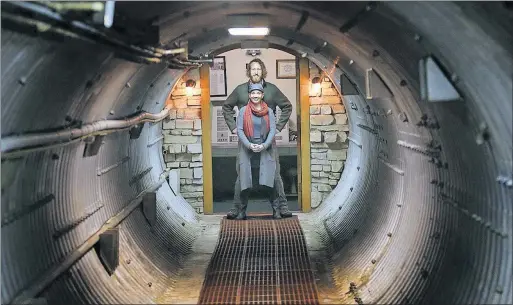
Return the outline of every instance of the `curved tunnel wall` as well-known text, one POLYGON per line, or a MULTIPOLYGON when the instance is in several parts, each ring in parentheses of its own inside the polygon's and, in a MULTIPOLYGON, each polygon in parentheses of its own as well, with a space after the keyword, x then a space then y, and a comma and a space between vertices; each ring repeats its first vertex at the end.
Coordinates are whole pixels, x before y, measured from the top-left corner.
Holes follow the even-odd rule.
MULTIPOLYGON (((494 29, 486 20, 479 24, 468 19, 475 12, 451 3, 391 3, 380 9, 374 18, 363 20, 347 37, 337 32, 327 12, 322 12, 323 22, 317 21, 315 11, 301 31, 305 36, 323 38, 331 46, 319 53, 308 52, 312 59, 322 62, 336 85, 342 70, 348 73, 359 88, 364 88, 364 70, 375 68, 395 96, 391 99, 366 100, 359 96, 344 96, 349 116, 351 139, 346 166, 338 186, 314 215, 325 228, 320 234, 332 244, 333 275, 341 292, 349 290, 349 281, 358 283, 363 301, 384 303, 413 302, 506 303, 512 301, 511 272, 511 189, 495 182, 498 175, 511 175, 511 104, 511 58, 497 38, 480 29, 494 29), (418 101, 417 60, 428 54, 435 54, 447 68, 458 76, 457 87, 466 99, 462 103, 430 104, 418 101), (487 122, 492 138, 482 146, 476 145, 475 139, 480 121, 487 122), (441 168, 432 161, 427 144, 434 139, 440 146, 441 168), (416 125, 423 114, 439 123, 441 129, 430 129, 416 125), (390 116, 372 115, 380 109, 393 110, 390 116), (423 38, 420 44, 411 38, 417 33, 423 38), (459 18, 441 18, 440 11, 459 18), (398 116, 403 111, 409 122, 403 122, 398 116), (373 133, 357 124, 380 130, 373 133), (377 58, 371 56, 375 48, 380 52, 377 58), (399 86, 401 79, 407 80, 407 86, 399 86), (471 23, 474 31, 463 31, 471 23), (490 59, 487 51, 498 55, 490 59), (448 25, 455 31, 444 31, 448 25)), ((122 208, 140 192, 156 183, 163 169, 160 144, 147 148, 148 142, 160 135, 160 124, 146 125, 139 140, 130 140, 127 132, 107 136, 97 158, 82 158, 83 142, 2 163, 2 174, 12 178, 9 185, 2 184, 2 220, 10 203, 11 209, 40 204, 41 208, 2 227, 2 301, 7 302, 40 273, 82 242, 106 220, 122 208), (55 241, 52 236, 56 227, 63 226, 88 213, 89 209, 99 209, 71 231, 55 241), (105 175, 97 176, 98 169, 120 161, 127 156, 131 158, 105 175), (37 202, 51 193, 56 198, 37 202), (32 251, 45 254, 37 257, 29 255, 32 251), (140 179, 130 180, 145 172, 140 179)), ((115 59, 105 52, 85 52, 82 46, 60 46, 2 30, 2 135, 64 125, 66 115, 85 122, 132 113, 140 106, 148 112, 158 112, 180 72, 157 66, 139 66, 115 59), (89 59, 82 64, 75 60, 77 56, 89 59)), ((50 297, 65 296, 67 301, 116 303, 151 302, 171 281, 199 228, 194 211, 178 198, 174 198, 168 186, 164 183, 158 191, 158 226, 152 233, 140 211, 134 211, 121 226, 121 265, 116 277, 108 278, 92 250, 62 278, 44 292, 50 297)), ((272 11, 277 14, 287 10, 292 18, 276 21, 280 27, 301 14, 293 5, 276 4, 272 11)), ((234 11, 269 10, 240 4, 234 11)), ((303 50, 300 43, 292 46, 299 51, 316 48, 305 40, 303 50)), ((193 29, 194 18, 180 22, 193 29)), ((215 23, 215 16, 205 21, 215 23)))
MULTIPOLYGON (((8 303, 18 292, 80 245, 106 221, 125 207, 139 194, 156 185, 163 170, 161 145, 148 145, 161 134, 161 124, 146 123, 139 138, 131 140, 128 131, 106 135, 97 156, 82 157, 85 142, 78 142, 62 147, 30 154, 26 157, 2 162, 2 219, 12 218, 12 222, 2 224, 2 302, 8 303)), ((2 131, 4 135, 65 126, 67 117, 77 121, 89 122, 107 118, 120 118, 141 110, 155 113, 161 110, 174 82, 183 73, 160 66, 141 66, 113 58, 109 52, 87 52, 87 45, 56 46, 36 39, 2 31, 2 131), (22 78, 26 79, 23 85, 18 82, 22 78)), ((197 222, 195 212, 183 199, 175 197, 165 182, 157 191, 157 225, 152 230, 140 210, 134 210, 120 226, 120 267, 113 278, 109 278, 94 250, 89 252, 63 276, 56 281, 44 294, 51 300, 76 303, 153 303, 157 294, 169 286, 196 234, 197 222)))

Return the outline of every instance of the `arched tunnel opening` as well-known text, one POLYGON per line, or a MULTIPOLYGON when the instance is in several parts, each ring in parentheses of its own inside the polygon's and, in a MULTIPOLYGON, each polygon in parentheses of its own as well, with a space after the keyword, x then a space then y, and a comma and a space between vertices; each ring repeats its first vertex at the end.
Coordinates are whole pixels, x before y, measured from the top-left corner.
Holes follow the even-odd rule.
POLYGON ((125 2, 105 5, 100 19, 93 9, 56 3, 4 2, 2 6, 2 131, 2 303, 68 303, 87 304, 152 303, 169 304, 197 303, 209 261, 219 236, 221 215, 199 215, 183 197, 175 194, 169 185, 161 141, 163 121, 170 115, 165 101, 182 76, 191 68, 200 68, 208 59, 227 50, 265 42, 272 48, 290 51, 320 67, 342 97, 350 128, 345 167, 337 186, 313 212, 297 214, 317 278, 318 303, 428 303, 503 304, 513 302, 512 265, 512 45, 511 9, 502 3, 458 2, 125 2), (249 23, 266 20, 270 35, 255 40, 227 33, 234 16, 249 23))

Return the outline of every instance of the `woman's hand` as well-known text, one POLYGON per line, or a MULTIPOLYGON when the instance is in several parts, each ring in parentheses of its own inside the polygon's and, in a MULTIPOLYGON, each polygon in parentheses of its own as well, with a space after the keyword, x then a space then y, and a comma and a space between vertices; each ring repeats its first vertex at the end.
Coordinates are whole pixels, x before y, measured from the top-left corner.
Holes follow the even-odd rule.
POLYGON ((261 151, 264 150, 264 146, 260 144, 252 144, 254 143, 250 144, 250 149, 254 152, 256 153, 261 151))

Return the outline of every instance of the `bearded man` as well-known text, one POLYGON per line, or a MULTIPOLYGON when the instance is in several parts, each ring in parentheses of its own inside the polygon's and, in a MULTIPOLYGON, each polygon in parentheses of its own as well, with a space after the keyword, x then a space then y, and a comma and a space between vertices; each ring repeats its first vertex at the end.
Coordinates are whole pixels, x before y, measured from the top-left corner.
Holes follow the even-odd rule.
MULTIPOLYGON (((224 103, 222 108, 225 121, 233 135, 237 133, 234 106, 240 109, 248 104, 248 93, 249 89, 252 84, 261 84, 264 91, 264 99, 269 108, 272 109, 276 116, 276 107, 279 107, 281 111, 280 117, 276 124, 277 133, 281 131, 286 125, 292 112, 292 104, 287 98, 274 84, 264 81, 267 75, 267 71, 263 62, 259 59, 252 59, 249 64, 246 73, 249 80, 237 86, 224 103)), ((282 179, 280 171, 279 155, 277 149, 273 149, 275 154, 276 166, 276 170, 274 184, 275 197, 276 199, 274 204, 278 205, 278 209, 281 217, 290 217, 293 215, 288 208, 287 198, 286 198, 282 179)), ((234 208, 229 211, 227 215, 227 219, 236 219, 240 212, 245 214, 247 206, 247 202, 241 203, 241 188, 240 179, 237 178, 235 185, 234 196, 234 208)), ((237 163, 239 162, 237 155, 237 163)))

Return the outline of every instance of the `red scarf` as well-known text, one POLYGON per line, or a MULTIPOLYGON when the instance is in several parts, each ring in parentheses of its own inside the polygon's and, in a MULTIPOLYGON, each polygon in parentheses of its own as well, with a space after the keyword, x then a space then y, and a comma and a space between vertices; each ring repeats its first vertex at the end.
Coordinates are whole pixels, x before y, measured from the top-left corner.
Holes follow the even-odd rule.
POLYGON ((267 124, 267 132, 271 131, 270 130, 270 122, 268 113, 269 111, 268 105, 263 101, 261 103, 261 109, 257 111, 255 104, 249 101, 246 107, 245 112, 243 118, 243 130, 245 134, 248 138, 252 138, 254 134, 254 127, 252 119, 252 114, 258 117, 264 117, 267 124))

